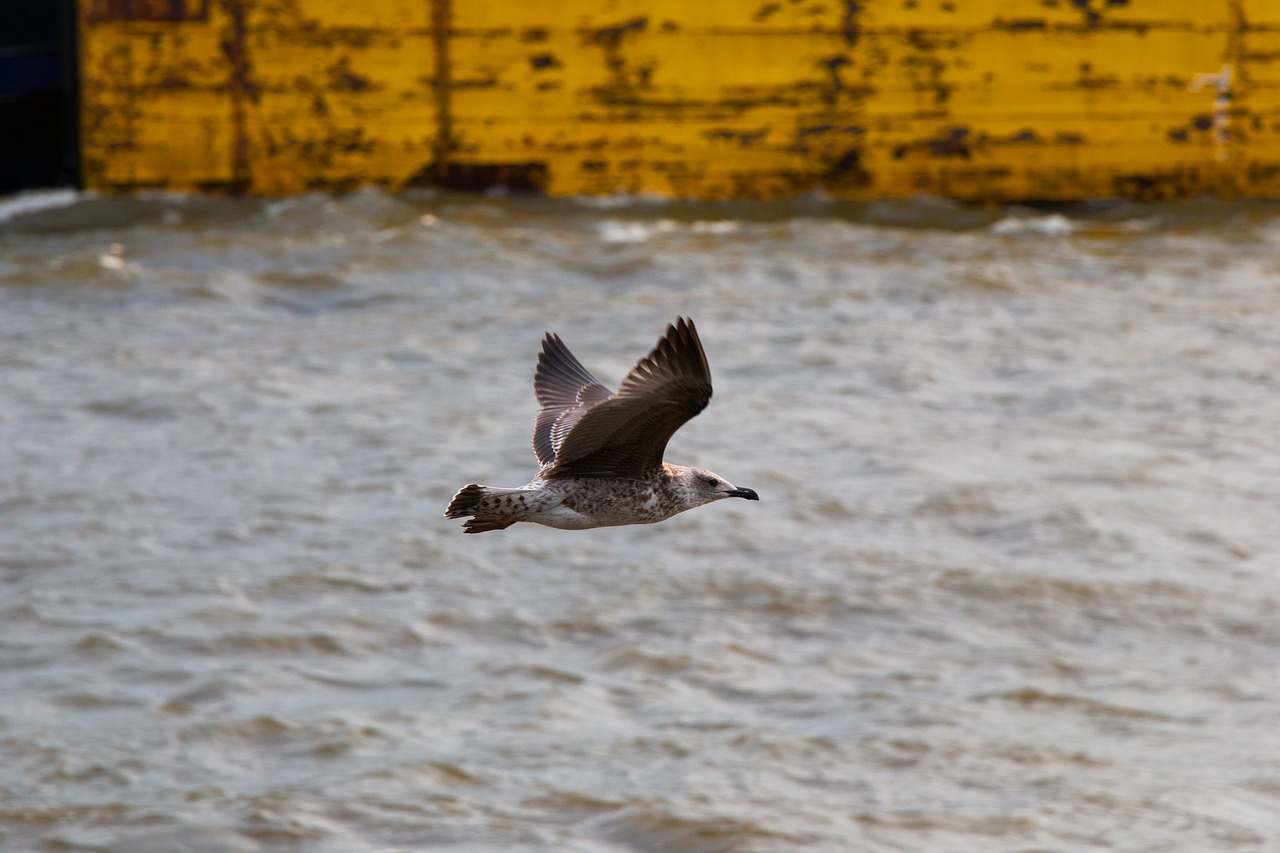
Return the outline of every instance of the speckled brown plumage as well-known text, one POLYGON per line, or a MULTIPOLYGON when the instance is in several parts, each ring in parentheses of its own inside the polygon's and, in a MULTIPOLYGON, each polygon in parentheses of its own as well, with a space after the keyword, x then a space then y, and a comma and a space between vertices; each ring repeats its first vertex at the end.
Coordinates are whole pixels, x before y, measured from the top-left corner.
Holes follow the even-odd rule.
POLYGON ((661 459, 672 434, 707 405, 712 394, 710 370, 693 321, 678 317, 651 352, 632 369, 616 393, 612 393, 575 358, 558 335, 546 334, 535 377, 535 393, 540 405, 533 436, 533 447, 542 467, 535 479, 522 489, 507 489, 468 484, 455 495, 444 514, 450 518, 469 518, 463 528, 468 534, 503 529, 521 520, 566 529, 658 522, 688 509, 727 497, 759 498, 753 490, 737 487, 705 469, 671 465, 661 459))

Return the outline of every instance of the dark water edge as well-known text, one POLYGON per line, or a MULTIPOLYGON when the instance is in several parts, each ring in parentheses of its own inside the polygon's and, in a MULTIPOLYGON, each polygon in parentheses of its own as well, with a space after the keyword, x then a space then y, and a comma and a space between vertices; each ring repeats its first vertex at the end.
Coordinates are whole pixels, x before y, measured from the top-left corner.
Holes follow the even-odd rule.
POLYGON ((1066 203, 1048 202, 1017 205, 975 205, 932 196, 864 202, 844 201, 817 194, 773 201, 702 202, 643 196, 557 198, 500 192, 483 195, 414 189, 392 196, 370 189, 343 195, 316 194, 288 199, 241 198, 181 193, 145 192, 131 196, 109 196, 70 190, 37 191, 0 198, 0 234, 32 234, 98 230, 147 225, 214 226, 305 199, 313 203, 369 198, 391 198, 420 207, 484 205, 510 206, 526 218, 551 217, 564 222, 593 218, 605 210, 614 218, 643 220, 656 215, 679 222, 714 220, 763 223, 800 219, 834 220, 863 225, 960 231, 985 228, 1006 219, 1034 219, 1057 215, 1080 227, 1132 222, 1147 230, 1225 229, 1280 217, 1280 200, 1224 200, 1208 197, 1190 200, 1152 202, 1110 199, 1066 203))

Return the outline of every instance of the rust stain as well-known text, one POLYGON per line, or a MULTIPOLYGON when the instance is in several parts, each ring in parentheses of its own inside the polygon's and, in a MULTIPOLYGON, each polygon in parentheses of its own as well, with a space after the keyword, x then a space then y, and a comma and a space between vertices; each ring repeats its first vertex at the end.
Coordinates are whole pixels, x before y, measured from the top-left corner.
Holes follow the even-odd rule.
POLYGON ((952 94, 952 87, 945 82, 947 65, 940 59, 927 53, 917 53, 904 57, 902 64, 907 71, 914 91, 931 96, 931 107, 936 110, 944 106, 952 94))
POLYGON ((862 10, 861 0, 845 0, 843 13, 841 19, 841 32, 847 46, 852 47, 856 45, 861 34, 861 27, 859 21, 859 15, 862 10))
POLYGON ((121 77, 127 84, 131 53, 130 45, 120 45, 102 57, 94 70, 97 74, 93 89, 89 90, 83 115, 84 132, 98 142, 98 151, 83 158, 83 169, 87 179, 102 183, 106 182, 112 157, 104 156, 108 153, 136 146, 136 123, 142 114, 127 89, 117 88, 121 77), (102 101, 91 99, 95 89, 103 91, 102 101), (107 93, 117 95, 111 101, 107 93))
POLYGON ((625 39, 644 33, 648 27, 648 16, 639 16, 608 26, 579 29, 583 45, 598 47, 603 50, 605 66, 611 79, 604 84, 593 88, 593 93, 600 103, 609 106, 637 106, 637 90, 648 88, 656 65, 652 62, 628 63, 622 49, 625 39))
POLYGON ((344 55, 326 69, 326 74, 330 88, 336 91, 343 91, 355 93, 366 91, 375 87, 369 77, 355 73, 352 69, 350 56, 344 55))
POLYGON ((1280 179, 1280 161, 1274 162, 1255 162, 1249 164, 1247 175, 1249 181, 1254 184, 1273 183, 1280 179))
POLYGON ((1058 132, 1051 138, 1046 138, 1032 128, 1026 128, 1004 135, 977 133, 966 127, 952 127, 933 137, 897 144, 893 150, 893 159, 900 160, 908 158, 914 153, 923 154, 930 158, 943 160, 952 159, 970 160, 979 154, 989 154, 1003 147, 1044 146, 1077 146, 1085 144, 1085 138, 1078 134, 1058 132))
POLYGON ((647 29, 649 17, 642 15, 617 24, 594 28, 582 28, 581 33, 585 44, 597 45, 603 47, 607 50, 616 50, 621 47, 623 40, 627 35, 642 33, 647 29))
POLYGON ((1145 173, 1128 173, 1116 175, 1112 181, 1115 194, 1119 197, 1148 201, 1163 200, 1172 200, 1192 197, 1203 192, 1204 184, 1199 168, 1191 167, 1186 168, 1145 173))
POLYGON ((532 54, 528 58, 531 68, 536 71, 539 71, 563 68, 563 65, 554 53, 546 52, 544 53, 532 54))
POLYGON ((492 72, 487 72, 473 77, 452 77, 448 84, 451 93, 463 90, 476 90, 497 89, 500 84, 499 76, 492 72))
POLYGON ((769 135, 769 127, 764 127, 756 130, 748 131, 730 128, 712 128, 703 132, 704 138, 714 141, 732 142, 744 147, 748 147, 762 142, 769 135))
POLYGON ((967 160, 972 158, 974 140, 969 129, 964 127, 957 127, 948 130, 937 137, 896 145, 893 151, 893 158, 899 161, 915 151, 923 152, 934 158, 959 158, 967 160))
POLYGON ((1079 73, 1076 84, 1083 89, 1096 89, 1113 88, 1119 85, 1119 80, 1116 74, 1096 74, 1091 62, 1081 62, 1079 66, 1079 73))
POLYGON ((1082 14, 1085 26, 1092 28, 1096 27, 1101 21, 1101 14, 1091 7, 1093 0, 1070 0, 1070 5, 1078 9, 1082 14))
POLYGON ((165 21, 170 22, 193 21, 208 21, 210 0, 92 0, 87 15, 87 20, 94 23, 113 21, 165 21))
POLYGON ((289 127, 279 129, 264 131, 262 138, 267 153, 275 155, 286 154, 295 155, 312 167, 313 172, 322 171, 334 164, 340 155, 353 154, 372 154, 377 144, 367 136, 363 128, 332 129, 315 134, 299 134, 289 127))
POLYGON ((782 4, 777 2, 768 2, 763 4, 756 10, 752 16, 752 20, 757 23, 763 23, 783 9, 782 4))
POLYGON ((874 182, 874 175, 864 167, 863 160, 864 151, 862 147, 855 147, 844 152, 826 166, 821 173, 821 180, 825 189, 852 189, 863 190, 872 186, 874 182))
POLYGON ((1048 24, 1044 19, 1036 18, 1025 18, 1005 19, 1001 17, 997 17, 993 23, 994 28, 1013 32, 1022 31, 1042 31, 1048 29, 1048 24))
POLYGON ((829 82, 823 99, 829 104, 834 104, 839 96, 845 89, 845 85, 842 75, 841 70, 851 64, 851 60, 845 54, 837 54, 822 58, 817 61, 818 67, 827 72, 829 82))
POLYGON ((300 46, 326 48, 344 47, 355 50, 365 49, 381 43, 385 44, 394 42, 394 37, 383 29, 371 27, 341 26, 325 26, 314 20, 307 20, 294 27, 282 28, 276 31, 281 39, 300 46))

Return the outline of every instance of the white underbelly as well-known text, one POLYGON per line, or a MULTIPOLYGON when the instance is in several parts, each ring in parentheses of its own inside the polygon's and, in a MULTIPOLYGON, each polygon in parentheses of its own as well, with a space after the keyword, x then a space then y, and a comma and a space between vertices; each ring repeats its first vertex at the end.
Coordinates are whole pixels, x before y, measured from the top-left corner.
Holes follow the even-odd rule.
POLYGON ((586 529, 601 526, 597 521, 590 517, 562 505, 558 505, 529 515, 528 521, 559 529, 586 529))

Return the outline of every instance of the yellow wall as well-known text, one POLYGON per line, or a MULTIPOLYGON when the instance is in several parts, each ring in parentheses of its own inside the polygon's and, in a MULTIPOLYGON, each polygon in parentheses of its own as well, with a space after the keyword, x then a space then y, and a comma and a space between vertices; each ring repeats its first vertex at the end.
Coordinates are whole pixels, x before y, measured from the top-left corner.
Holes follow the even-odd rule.
POLYGON ((269 194, 360 185, 440 184, 471 189, 501 182, 556 194, 636 192, 715 199, 772 197, 822 189, 837 197, 868 198, 932 193, 974 200, 1179 197, 1204 193, 1280 197, 1280 2, 1258 0, 560 0, 182 0, 177 21, 170 0, 86 0, 82 6, 85 175, 91 188, 221 189, 269 194), (1191 91, 1193 76, 1230 65, 1232 84, 1215 120, 1214 87, 1191 91))

